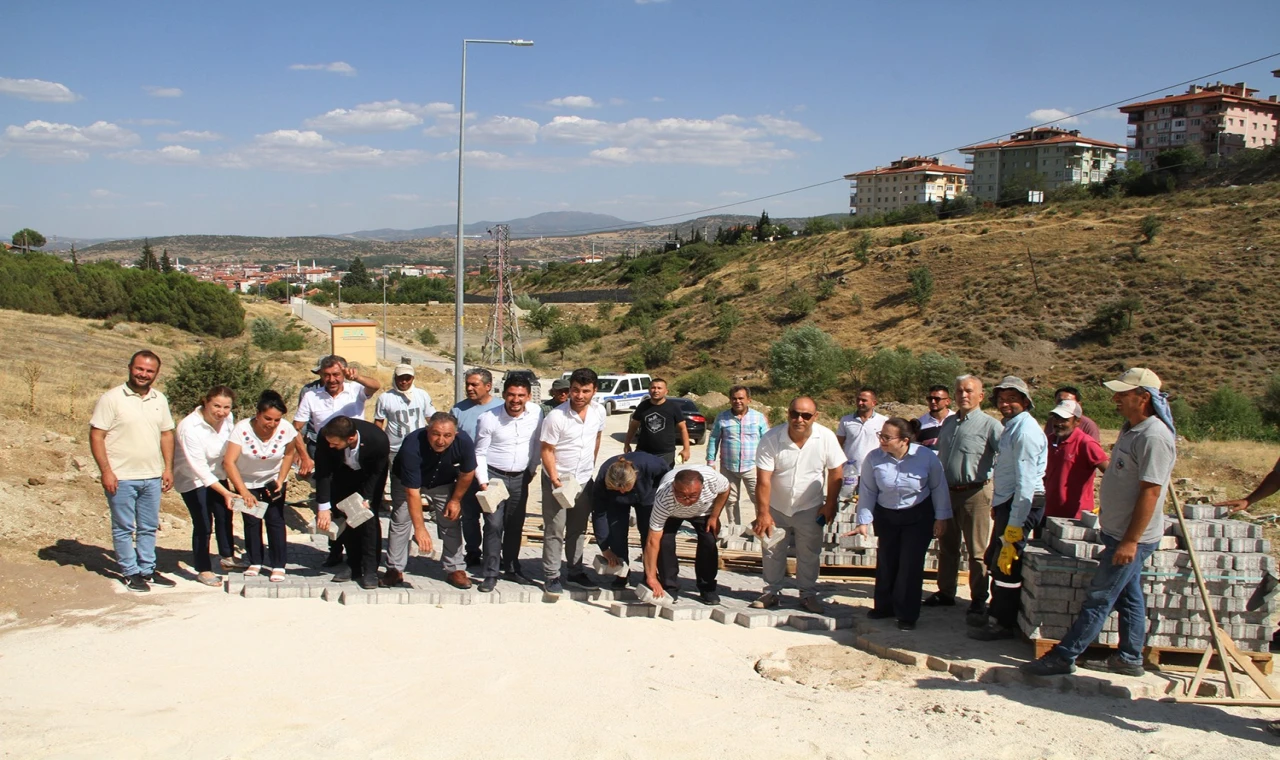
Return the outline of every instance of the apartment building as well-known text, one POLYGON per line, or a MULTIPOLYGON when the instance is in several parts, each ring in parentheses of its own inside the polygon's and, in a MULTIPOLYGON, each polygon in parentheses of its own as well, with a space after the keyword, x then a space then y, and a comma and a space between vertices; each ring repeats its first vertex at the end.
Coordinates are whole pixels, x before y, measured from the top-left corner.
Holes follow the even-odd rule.
POLYGON ((1193 85, 1183 94, 1124 106, 1118 109, 1128 117, 1128 142, 1130 157, 1150 168, 1159 152, 1189 145, 1199 146, 1206 154, 1227 156, 1244 149, 1260 149, 1275 144, 1278 138, 1277 127, 1280 116, 1280 105, 1275 94, 1266 99, 1255 97, 1259 90, 1248 88, 1244 82, 1228 85, 1218 82, 1212 85, 1193 85))
POLYGON ((1048 191, 1067 184, 1088 184, 1103 181, 1125 151, 1124 146, 1081 136, 1079 130, 1069 130, 1053 127, 1036 127, 1012 134, 1009 139, 961 148, 959 152, 967 155, 966 162, 973 165, 970 182, 972 194, 981 201, 998 201, 1007 182, 1015 178, 1024 178, 1029 173, 1039 174, 1041 189, 1048 191))
POLYGON ((890 212, 912 205, 939 202, 945 199, 952 199, 968 191, 970 169, 940 164, 938 157, 902 157, 888 166, 851 174, 844 176, 850 183, 850 214, 866 216, 890 212))

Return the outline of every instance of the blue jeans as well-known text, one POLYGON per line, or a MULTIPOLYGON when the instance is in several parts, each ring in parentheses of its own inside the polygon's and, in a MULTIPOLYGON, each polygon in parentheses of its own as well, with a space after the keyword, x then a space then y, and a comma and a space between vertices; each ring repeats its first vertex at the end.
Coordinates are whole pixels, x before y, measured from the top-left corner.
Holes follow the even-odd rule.
POLYGON ((142 480, 120 480, 115 494, 107 494, 111 514, 113 543, 121 573, 125 578, 136 574, 149 575, 154 572, 156 555, 155 551, 162 486, 161 477, 142 480))
POLYGON ((1141 571, 1146 561, 1157 548, 1159 542, 1139 543, 1134 561, 1124 565, 1113 565, 1111 559, 1120 541, 1101 533, 1104 550, 1098 558, 1100 564, 1095 573, 1080 611, 1064 638, 1051 652, 1073 662, 1099 635, 1112 609, 1117 610, 1120 636, 1119 657, 1127 663, 1141 664, 1146 632, 1145 600, 1141 586, 1141 571))

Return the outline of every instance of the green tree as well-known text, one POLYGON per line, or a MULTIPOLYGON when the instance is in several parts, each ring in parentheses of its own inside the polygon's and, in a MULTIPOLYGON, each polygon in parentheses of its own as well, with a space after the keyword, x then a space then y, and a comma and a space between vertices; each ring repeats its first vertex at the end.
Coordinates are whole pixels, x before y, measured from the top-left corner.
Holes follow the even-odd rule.
POLYGON ((770 346, 769 359, 769 370, 772 384, 778 388, 795 388, 806 394, 819 394, 837 384, 841 374, 848 369, 845 353, 832 337, 813 324, 786 330, 780 338, 770 346))
POLYGON ((854 256, 856 261, 863 267, 867 266, 870 262, 870 251, 873 240, 871 233, 864 231, 855 246, 854 256))
POLYGON ((226 385, 236 392, 234 411, 237 417, 246 418, 253 415, 259 397, 265 389, 276 389, 287 400, 293 398, 295 391, 292 387, 282 386, 277 378, 267 372, 264 364, 252 365, 247 349, 235 356, 231 356, 216 348, 205 348, 198 352, 179 358, 173 370, 166 371, 165 392, 175 417, 184 416, 194 410, 203 394, 214 385, 226 385))
POLYGON ((1162 222, 1159 217, 1153 214, 1148 214, 1141 219, 1140 229, 1146 243, 1152 243, 1162 228, 1162 222))
POLYGON ((922 313, 932 298, 934 288, 934 281, 930 270, 923 265, 910 270, 908 274, 910 282, 908 294, 911 300, 922 313))
MULTIPOLYGON (((356 255, 353 260, 348 272, 342 277, 342 286, 344 290, 361 289, 372 289, 374 284, 360 256, 356 255)), ((345 292, 343 296, 344 301, 353 302, 358 302, 345 292)))
POLYGON ((763 241, 767 240, 773 235, 774 229, 766 209, 762 213, 756 225, 756 239, 763 241))
POLYGON ((159 262, 159 270, 166 274, 175 271, 175 268, 172 261, 168 255, 166 248, 162 250, 162 256, 159 262))
POLYGON ((581 343, 584 339, 577 324, 557 324, 552 330, 547 342, 547 350, 559 353, 561 362, 563 362, 565 351, 581 343))
POLYGON ((135 264, 136 269, 144 271, 160 271, 160 265, 155 255, 148 238, 144 238, 144 245, 140 255, 135 264))
POLYGON ((799 320, 811 314, 816 307, 817 301, 813 295, 797 285, 792 284, 785 295, 785 301, 787 308, 787 318, 794 320, 799 320))
POLYGON ((836 231, 839 227, 832 219, 826 216, 816 216, 807 218, 801 234, 807 236, 830 233, 836 231))
POLYGON ((263 291, 263 295, 267 298, 277 301, 287 301, 292 294, 293 287, 288 281, 281 279, 267 284, 263 291))
POLYGON ((438 339, 433 330, 428 326, 422 326, 417 332, 418 340, 425 345, 430 346, 434 346, 438 344, 438 339))
POLYGON ((739 310, 732 305, 727 303, 721 305, 715 320, 715 325, 717 329, 717 335, 720 342, 724 342, 730 339, 734 331, 741 323, 742 319, 739 310))
POLYGON ((554 328, 562 320, 562 314, 559 307, 543 304, 525 314, 525 319, 529 326, 537 330, 540 335, 546 334, 547 330, 554 328))
POLYGON ((671 361, 674 355, 674 343, 669 340, 647 340, 640 345, 640 351, 645 367, 651 369, 667 364, 671 361))
POLYGON ((1028 203, 1028 191, 1042 191, 1046 188, 1044 176, 1034 169, 1027 168, 1015 172, 1002 183, 998 201, 1002 205, 1015 205, 1028 203))
POLYGON ((46 245, 46 239, 41 233, 29 228, 24 228, 16 232, 12 237, 12 244, 28 252, 33 248, 40 248, 46 245))

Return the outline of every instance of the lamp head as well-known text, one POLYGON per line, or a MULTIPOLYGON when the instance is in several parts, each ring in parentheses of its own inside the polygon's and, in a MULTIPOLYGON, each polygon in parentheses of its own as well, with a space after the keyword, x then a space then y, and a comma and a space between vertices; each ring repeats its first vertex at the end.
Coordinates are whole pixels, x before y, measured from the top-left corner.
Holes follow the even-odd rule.
POLYGON ((518 39, 512 40, 507 43, 516 46, 533 46, 534 42, 530 40, 518 39))

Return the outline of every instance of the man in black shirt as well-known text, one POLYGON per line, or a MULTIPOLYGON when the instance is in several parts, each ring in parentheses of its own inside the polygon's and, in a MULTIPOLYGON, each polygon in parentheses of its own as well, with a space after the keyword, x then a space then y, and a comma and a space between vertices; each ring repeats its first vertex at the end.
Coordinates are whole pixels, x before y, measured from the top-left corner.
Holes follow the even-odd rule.
POLYGON ((667 385, 664 379, 655 377, 651 380, 648 398, 640 402, 631 418, 624 443, 624 454, 632 451, 632 441, 640 431, 635 449, 662 458, 670 467, 675 465, 675 447, 678 440, 682 445, 682 458, 686 463, 691 457, 690 444, 687 427, 680 407, 676 404, 667 402, 667 385))
MULTIPOLYGON (((662 459, 643 452, 633 452, 612 457, 604 462, 592 484, 592 520, 597 543, 611 567, 629 562, 628 539, 631 508, 635 509, 636 525, 639 530, 642 548, 648 535, 649 523, 657 487, 670 468, 662 459)), ((627 578, 621 577, 614 582, 614 589, 626 588, 627 578)))
MULTIPOLYGON (((456 587, 469 587, 470 583, 465 570, 462 529, 459 521, 462 501, 472 482, 477 467, 474 444, 466 433, 458 430, 457 418, 450 414, 438 411, 430 419, 427 426, 411 433, 404 440, 394 465, 408 497, 408 507, 416 541, 423 555, 431 552, 433 545, 423 517, 424 499, 438 513, 436 523, 443 544, 441 559, 449 573, 447 580, 456 587)), ((404 579, 398 573, 388 569, 382 585, 392 586, 404 579)))

